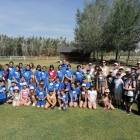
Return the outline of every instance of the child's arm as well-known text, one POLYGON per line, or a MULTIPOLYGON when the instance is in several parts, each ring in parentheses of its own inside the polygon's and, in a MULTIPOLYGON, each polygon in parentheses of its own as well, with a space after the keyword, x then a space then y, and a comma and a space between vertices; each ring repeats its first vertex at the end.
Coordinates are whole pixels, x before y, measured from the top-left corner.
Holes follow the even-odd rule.
POLYGON ((12 77, 16 82, 17 84, 18 82, 13 75, 12 77))
POLYGON ((77 99, 77 93, 75 96, 75 103, 77 99))
POLYGON ((81 100, 81 94, 79 94, 79 103, 81 100))
POLYGON ((72 76, 75 80, 76 78, 74 74, 72 76))
POLYGON ((53 104, 48 97, 47 100, 49 103, 50 104, 52 105, 53 104))
POLYGON ((97 95, 95 95, 94 103, 96 101, 97 97, 97 95))
POLYGON ((105 80, 105 88, 108 88, 107 81, 106 77, 105 80))
POLYGON ((40 101, 41 100, 37 95, 36 98, 40 101))
POLYGON ((137 99, 137 109, 135 110, 139 111, 138 110, 139 101, 137 99))
POLYGON ((70 97, 72 103, 72 98, 71 94, 69 94, 70 96, 70 97))
POLYGON ((98 92, 98 79, 96 82, 96 89, 98 92))
POLYGON ((41 100, 43 101, 48 97, 46 96, 41 100))
POLYGON ((46 89, 46 94, 48 94, 47 90, 47 86, 46 89))
POLYGON ((65 104, 69 103, 68 102, 68 100, 63 103, 65 104))
POLYGON ((88 101, 91 102, 90 99, 89 95, 90 96, 88 93, 88 101))

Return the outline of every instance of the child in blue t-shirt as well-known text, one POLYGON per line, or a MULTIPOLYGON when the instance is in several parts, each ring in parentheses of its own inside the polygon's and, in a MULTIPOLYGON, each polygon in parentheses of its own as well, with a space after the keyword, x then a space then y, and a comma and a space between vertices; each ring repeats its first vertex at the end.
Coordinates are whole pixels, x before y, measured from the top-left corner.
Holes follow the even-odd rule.
POLYGON ((28 84, 30 78, 33 77, 33 73, 30 69, 30 66, 28 65, 27 64, 26 69, 24 74, 25 76, 25 80, 28 84))
POLYGON ((75 86, 78 90, 79 92, 81 88, 80 82, 78 79, 75 83, 75 86))
POLYGON ((43 89, 45 88, 42 86, 40 86, 40 89, 36 91, 37 104, 37 108, 41 108, 39 107, 44 108, 46 96, 48 95, 46 93, 43 89))
POLYGON ((90 87, 90 83, 88 82, 87 81, 85 76, 83 76, 82 79, 82 84, 86 84, 86 89, 88 90, 90 87))
POLYGON ((53 89, 55 95, 55 82, 54 84, 52 76, 49 76, 48 79, 48 81, 45 86, 46 90, 47 95, 48 94, 50 89, 53 89))
POLYGON ((74 83, 71 83, 71 90, 69 91, 70 99, 69 106, 72 107, 77 107, 78 96, 79 92, 77 88, 76 89, 74 83))
POLYGON ((59 93, 58 98, 60 102, 59 103, 60 107, 57 109, 61 110, 61 108, 64 110, 66 110, 68 105, 68 99, 69 101, 68 95, 64 93, 64 89, 60 89, 60 95, 59 93))
POLYGON ((59 69, 56 73, 56 74, 54 75, 59 76, 60 79, 59 79, 61 83, 62 83, 64 79, 65 71, 62 70, 62 66, 60 65, 59 64, 59 69))
POLYGON ((73 74, 73 70, 71 70, 71 66, 72 65, 68 64, 67 69, 65 73, 66 73, 65 76, 68 80, 69 78, 69 82, 70 84, 73 80, 72 76, 73 74))
POLYGON ((19 65, 21 72, 21 76, 23 76, 25 72, 25 68, 24 70, 23 65, 20 61, 19 65))
POLYGON ((14 88, 16 85, 16 81, 14 80, 12 80, 11 85, 9 89, 7 101, 7 103, 12 103, 13 99, 13 96, 12 98, 14 88))
POLYGON ((5 81, 2 80, 0 88, 0 104, 2 104, 6 105, 6 100, 7 102, 6 95, 6 90, 5 81))
POLYGON ((82 77, 84 74, 83 70, 82 72, 81 70, 81 66, 79 64, 77 67, 77 72, 76 70, 73 74, 73 78, 74 78, 76 83, 77 80, 80 80, 80 84, 82 81, 82 77), (74 76, 74 75, 75 75, 76 76, 74 76))
POLYGON ((17 64, 16 68, 17 69, 13 72, 12 79, 16 80, 16 84, 17 83, 20 81, 21 73, 20 68, 17 64))
POLYGON ((65 89, 64 93, 65 92, 67 95, 69 93, 70 89, 70 84, 68 79, 66 78, 65 77, 64 83, 61 84, 61 88, 65 89))
POLYGON ((30 90, 30 87, 34 87, 35 90, 36 88, 36 86, 35 86, 33 78, 30 78, 28 84, 27 88, 28 87, 30 90))
POLYGON ((54 83, 55 85, 55 91, 58 96, 59 94, 59 89, 61 89, 61 84, 59 80, 59 76, 56 76, 56 79, 54 83))
POLYGON ((39 85, 41 74, 41 67, 42 66, 38 65, 37 66, 34 76, 35 74, 35 78, 37 86, 39 85))
POLYGON ((42 79, 39 83, 39 86, 37 86, 36 91, 39 90, 40 90, 40 86, 43 86, 44 91, 45 89, 45 84, 43 80, 42 79))
POLYGON ((44 83, 47 83, 48 81, 49 73, 45 70, 47 70, 46 66, 43 66, 43 70, 40 75, 40 79, 44 81, 44 83))
POLYGON ((20 81, 17 85, 19 89, 20 92, 23 88, 22 86, 25 81, 25 76, 21 76, 20 81))

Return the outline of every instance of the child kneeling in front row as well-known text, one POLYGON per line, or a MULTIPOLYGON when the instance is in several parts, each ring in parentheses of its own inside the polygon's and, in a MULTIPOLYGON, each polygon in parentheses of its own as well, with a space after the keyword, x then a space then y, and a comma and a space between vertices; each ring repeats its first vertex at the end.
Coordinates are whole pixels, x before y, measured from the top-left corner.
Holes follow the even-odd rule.
POLYGON ((105 94, 102 99, 104 106, 103 110, 104 109, 107 109, 105 108, 109 109, 114 110, 114 107, 111 102, 112 100, 111 96, 109 94, 110 90, 109 92, 109 89, 106 89, 105 92, 105 94))
POLYGON ((36 91, 37 104, 37 108, 41 108, 39 107, 44 108, 45 102, 46 97, 47 95, 45 91, 43 86, 40 86, 39 90, 36 91))
POLYGON ((53 111, 55 109, 56 101, 56 97, 54 93, 54 90, 53 89, 49 89, 49 94, 47 94, 47 101, 45 105, 45 109, 48 109, 50 106, 53 111))
POLYGON ((88 90, 88 108, 90 109, 94 108, 92 109, 96 109, 96 105, 97 91, 95 90, 95 86, 90 86, 90 90, 88 90))
POLYGON ((20 96, 19 89, 16 85, 13 90, 13 95, 12 93, 13 101, 12 106, 15 107, 20 106, 20 96))
POLYGON ((60 107, 57 109, 61 110, 61 108, 64 110, 66 110, 68 105, 68 101, 69 99, 67 94, 63 92, 66 90, 64 89, 60 89, 60 94, 58 95, 58 99, 60 99, 61 100, 60 107))

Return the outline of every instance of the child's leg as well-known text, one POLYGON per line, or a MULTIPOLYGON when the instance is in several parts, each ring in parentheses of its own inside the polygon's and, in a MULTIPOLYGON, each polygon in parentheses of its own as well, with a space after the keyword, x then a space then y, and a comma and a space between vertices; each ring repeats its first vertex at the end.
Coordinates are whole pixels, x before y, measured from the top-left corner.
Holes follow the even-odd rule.
POLYGON ((45 100, 41 101, 41 108, 44 108, 45 102, 45 100))
POLYGON ((73 107, 74 105, 73 101, 72 103, 71 101, 69 104, 69 107, 73 107))
POLYGON ((101 94, 104 95, 105 89, 105 87, 101 87, 101 94))
POLYGON ((61 101, 62 100, 58 99, 59 107, 61 105, 61 101))
POLYGON ((91 102, 88 102, 88 108, 91 109, 92 107, 91 102))
POLYGON ((40 108, 41 104, 39 100, 37 102, 37 108, 40 108))
POLYGON ((80 101, 79 105, 80 109, 81 107, 82 109, 83 101, 80 101))
POLYGON ((107 104, 107 100, 105 99, 101 100, 103 101, 103 104, 106 108, 107 104))
POLYGON ((37 108, 40 108, 40 106, 37 106, 37 108))
POLYGON ((77 102, 74 102, 73 105, 75 107, 77 107, 77 102))
POLYGON ((93 102, 93 109, 95 109, 96 111, 97 107, 96 109, 96 104, 97 103, 93 102))
POLYGON ((116 104, 118 107, 118 99, 116 99, 116 104))
POLYGON ((28 101, 26 104, 26 106, 29 106, 31 103, 31 101, 28 101))
POLYGON ((110 108, 112 110, 114 110, 114 107, 111 103, 110 108))
POLYGON ((36 105, 37 101, 36 98, 34 97, 36 96, 31 96, 31 98, 34 104, 35 103, 36 105))
POLYGON ((15 107, 16 107, 16 101, 13 101, 12 106, 15 107))
POLYGON ((98 93, 98 97, 101 101, 101 95, 102 91, 101 87, 98 87, 98 91, 99 89, 98 93))
POLYGON ((26 100, 22 100, 21 102, 20 100, 20 105, 24 105, 25 101, 26 100))
POLYGON ((41 108, 44 108, 44 105, 41 105, 41 108))
POLYGON ((20 101, 16 101, 16 106, 20 106, 20 101))
POLYGON ((48 110, 46 109, 48 109, 50 105, 46 103, 44 109, 48 110))
POLYGON ((83 108, 86 108, 87 106, 87 102, 84 102, 83 104, 83 108))

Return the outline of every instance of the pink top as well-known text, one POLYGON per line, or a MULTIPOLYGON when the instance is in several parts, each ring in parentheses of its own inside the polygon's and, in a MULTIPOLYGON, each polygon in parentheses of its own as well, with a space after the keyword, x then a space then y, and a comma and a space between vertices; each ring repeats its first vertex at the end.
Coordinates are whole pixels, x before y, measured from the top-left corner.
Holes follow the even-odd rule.
POLYGON ((24 90, 24 89, 21 90, 22 98, 23 99, 25 100, 28 96, 29 91, 28 87, 27 89, 24 90))

